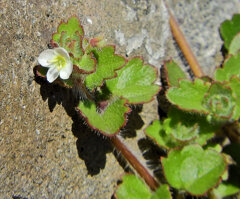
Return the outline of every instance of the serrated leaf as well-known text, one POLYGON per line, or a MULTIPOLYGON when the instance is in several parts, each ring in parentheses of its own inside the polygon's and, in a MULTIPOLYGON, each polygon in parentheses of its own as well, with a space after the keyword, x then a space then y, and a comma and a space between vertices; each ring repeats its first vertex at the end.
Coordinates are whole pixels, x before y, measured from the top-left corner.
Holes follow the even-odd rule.
POLYGON ((173 198, 171 196, 171 194, 169 190, 169 186, 165 184, 164 184, 160 185, 160 186, 152 196, 151 199, 169 199, 173 198))
POLYGON ((125 104, 125 100, 119 98, 119 99, 112 100, 107 106, 106 108, 99 113, 97 107, 95 103, 91 101, 80 101, 80 102, 77 108, 79 109, 83 117, 85 117, 88 123, 92 128, 97 130, 101 132, 103 134, 107 136, 111 136, 119 132, 121 127, 123 127, 126 123, 126 115, 130 110, 125 104))
POLYGON ((219 125, 215 124, 211 124, 207 121, 206 117, 198 114, 195 114, 179 110, 180 109, 172 108, 168 113, 168 117, 164 122, 164 129, 166 132, 166 134, 171 135, 181 142, 186 141, 193 143, 197 143, 201 145, 202 145, 206 144, 207 140, 211 139, 214 135, 214 133, 218 128, 219 130, 219 125))
POLYGON ((119 69, 119 68, 125 64, 125 59, 121 56, 115 54, 115 50, 113 46, 106 46, 98 50, 97 48, 93 50, 94 56, 95 56, 97 61, 97 65, 96 72, 91 74, 86 77, 85 82, 86 86, 91 90, 102 85, 104 80, 106 79, 113 78, 116 74, 115 70, 119 69))
POLYGON ((83 49, 82 48, 82 36, 77 34, 75 35, 71 35, 71 38, 67 32, 61 32, 61 36, 59 42, 57 44, 61 47, 62 47, 68 51, 72 56, 73 57, 76 59, 79 58, 77 59, 81 58, 84 53, 83 49))
POLYGON ((60 41, 62 32, 65 32, 66 34, 65 36, 68 38, 72 39, 70 40, 75 40, 76 36, 84 36, 84 32, 79 20, 77 17, 73 16, 74 17, 69 18, 67 22, 68 23, 62 22, 61 22, 57 29, 57 33, 54 33, 52 38, 55 43, 60 44, 60 41))
POLYGON ((168 100, 173 104, 177 105, 179 108, 195 112, 202 112, 206 113, 208 110, 204 107, 202 106, 202 102, 204 98, 205 94, 210 86, 210 83, 204 81, 200 79, 195 79, 194 83, 189 80, 181 80, 179 83, 179 87, 180 88, 172 87, 168 90, 166 95, 168 100))
POLYGON ((156 79, 156 71, 152 66, 148 65, 143 65, 143 60, 138 57, 136 57, 129 61, 124 67, 117 71, 117 77, 113 79, 107 80, 106 81, 106 85, 109 90, 112 94, 117 96, 122 97, 128 100, 128 103, 138 104, 150 101, 153 97, 155 95, 156 95, 159 90, 159 86, 153 84, 156 79))
POLYGON ((94 72, 94 71, 96 68, 96 61, 94 57, 93 58, 92 54, 85 54, 80 58, 82 59, 75 59, 74 57, 73 62, 73 64, 77 66, 80 70, 82 70, 83 73, 90 73, 94 72))
POLYGON ((191 141, 197 137, 198 135, 198 126, 196 122, 194 125, 190 125, 182 124, 182 121, 174 121, 169 118, 164 121, 164 129, 166 130, 166 134, 171 135, 173 135, 174 138, 181 142, 181 141, 184 142, 191 141))
POLYGON ((216 117, 230 119, 233 113, 235 105, 236 105, 235 100, 232 95, 232 91, 230 87, 228 87, 223 84, 219 82, 216 82, 212 84, 204 98, 202 102, 202 104, 208 111, 208 112, 212 114, 216 117))
POLYGON ((223 68, 218 68, 215 72, 214 78, 218 81, 228 81, 230 80, 233 75, 234 77, 234 75, 239 77, 240 75, 240 53, 237 54, 232 56, 230 56, 224 63, 223 68))
POLYGON ((174 138, 169 135, 166 134, 164 130, 163 125, 159 120, 155 120, 152 124, 148 126, 145 130, 146 135, 153 139, 160 147, 163 147, 167 149, 172 148, 173 148, 179 145, 179 144, 174 138))
POLYGON ((123 180, 122 184, 119 186, 116 192, 116 195, 118 199, 150 199, 152 194, 151 193, 149 189, 142 180, 137 177, 134 175, 125 175, 122 180, 123 180))
POLYGON ((237 53, 240 49, 240 33, 237 33, 239 34, 235 35, 230 44, 229 49, 229 54, 236 55, 234 54, 238 54, 237 53))
POLYGON ((170 61, 164 63, 164 67, 166 72, 166 78, 169 86, 174 86, 178 87, 179 85, 179 79, 187 79, 187 76, 186 75, 182 70, 174 61, 170 60, 170 61))
POLYGON ((180 150, 173 150, 169 153, 167 158, 162 158, 161 160, 163 165, 165 177, 171 186, 178 189, 183 189, 192 194, 197 195, 202 195, 206 193, 210 189, 216 185, 220 180, 221 176, 224 172, 226 168, 226 164, 223 157, 218 153, 214 150, 204 150, 198 145, 189 145, 180 150))
POLYGON ((230 44, 235 35, 240 32, 240 16, 239 14, 235 14, 234 16, 233 14, 232 20, 227 20, 222 23, 220 28, 220 32, 222 37, 224 41, 224 45, 226 49, 229 49, 230 44))

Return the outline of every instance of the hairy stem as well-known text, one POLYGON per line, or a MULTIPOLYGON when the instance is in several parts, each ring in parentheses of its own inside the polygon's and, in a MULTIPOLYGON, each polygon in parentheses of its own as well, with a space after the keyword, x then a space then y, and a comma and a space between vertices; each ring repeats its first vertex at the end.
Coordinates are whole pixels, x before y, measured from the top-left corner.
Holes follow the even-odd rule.
POLYGON ((148 171, 139 161, 132 153, 127 147, 124 143, 123 144, 117 134, 116 136, 112 137, 111 140, 114 145, 121 153, 125 158, 132 166, 145 181, 149 186, 152 190, 156 190, 159 186, 159 184, 158 183, 148 171))
MULTIPOLYGON (((169 9, 168 10, 170 18, 169 21, 172 32, 173 35, 180 48, 184 55, 189 65, 193 72, 196 77, 200 77, 204 76, 204 74, 191 49, 181 30, 180 29, 178 24, 176 20, 169 9)), ((166 7, 167 5, 165 1, 166 7)))

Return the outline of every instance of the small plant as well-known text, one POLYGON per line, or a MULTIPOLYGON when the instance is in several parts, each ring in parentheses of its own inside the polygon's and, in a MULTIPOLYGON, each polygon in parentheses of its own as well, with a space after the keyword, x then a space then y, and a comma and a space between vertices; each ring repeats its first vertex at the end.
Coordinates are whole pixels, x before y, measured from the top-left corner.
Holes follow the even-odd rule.
POLYGON ((105 45, 103 40, 99 38, 94 38, 89 41, 85 38, 83 29, 77 17, 71 17, 66 23, 62 22, 59 26, 56 33, 53 34, 51 44, 54 48, 43 51, 39 56, 38 60, 41 65, 37 69, 37 75, 47 78, 48 82, 52 83, 54 81, 59 84, 68 88, 73 88, 77 90, 83 100, 79 100, 79 104, 77 108, 80 114, 84 117, 91 128, 96 130, 107 136, 112 136, 118 133, 125 124, 127 120, 126 116, 131 110, 129 105, 134 104, 142 104, 151 101, 161 88, 154 84, 157 76, 157 72, 155 68, 149 65, 145 65, 141 57, 135 57, 129 60, 119 55, 115 54, 115 47, 110 45, 105 45), (60 75, 60 78, 56 78, 60 75))
MULTIPOLYGON (((155 83, 157 76, 156 70, 153 66, 145 64, 141 57, 135 57, 129 60, 115 53, 115 46, 107 45, 100 37, 89 40, 84 36, 84 31, 77 17, 72 17, 66 22, 61 22, 56 33, 52 35, 51 45, 53 49, 44 50, 37 59, 41 65, 36 67, 36 75, 62 86, 75 90, 79 99, 77 110, 91 128, 109 137, 114 145, 119 149, 149 186, 149 187, 137 176, 130 174, 123 176, 122 181, 115 193, 116 197, 120 199, 130 198, 143 199, 172 198, 172 192, 175 198, 183 197, 189 194, 193 196, 207 196, 211 198, 221 198, 235 194, 240 191, 240 158, 239 154, 240 148, 239 129, 240 105, 240 15, 234 15, 231 21, 225 21, 220 28, 221 35, 224 40, 224 45, 227 55, 222 67, 216 70, 213 79, 203 75, 200 69, 193 69, 196 79, 190 80, 187 76, 173 60, 164 62, 164 76, 167 83, 164 87, 167 99, 171 105, 165 118, 155 121, 145 129, 146 135, 150 138, 161 148, 166 152, 166 156, 162 157, 160 162, 165 179, 159 184, 137 160, 120 141, 117 136, 121 129, 127 123, 127 115, 131 110, 130 105, 147 103, 153 99, 160 89, 155 83)), ((170 20, 177 26, 171 13, 170 20)))

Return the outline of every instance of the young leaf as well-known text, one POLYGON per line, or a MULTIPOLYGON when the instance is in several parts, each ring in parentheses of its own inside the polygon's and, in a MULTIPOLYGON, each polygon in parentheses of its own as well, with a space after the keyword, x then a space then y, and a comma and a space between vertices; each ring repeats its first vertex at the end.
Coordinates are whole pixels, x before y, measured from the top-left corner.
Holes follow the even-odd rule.
POLYGON ((138 57, 136 57, 129 61, 124 67, 117 71, 117 77, 113 79, 107 80, 106 79, 106 83, 107 87, 112 94, 117 96, 122 97, 128 100, 128 103, 138 104, 143 103, 150 101, 153 97, 155 95, 156 95, 159 90, 159 86, 153 84, 156 79, 157 74, 155 69, 152 66, 148 65, 143 65, 143 60, 138 57))
POLYGON ((223 68, 219 68, 215 71, 215 75, 214 76, 217 81, 228 81, 230 80, 233 75, 234 77, 234 75, 239 77, 240 73, 240 53, 237 54, 232 56, 227 59, 224 63, 223 68))
POLYGON ((236 55, 234 54, 238 54, 237 53, 240 49, 240 31, 239 29, 239 33, 235 35, 230 44, 229 49, 229 54, 236 55))
POLYGON ((227 50, 228 50, 231 42, 235 35, 239 32, 240 32, 240 16, 239 14, 235 14, 234 16, 233 14, 232 20, 227 20, 222 23, 220 29, 220 33, 224 41, 224 45, 227 50))
POLYGON ((206 93, 210 86, 210 83, 204 81, 200 79, 195 79, 194 83, 189 80, 181 80, 179 83, 179 88, 173 87, 172 87, 168 90, 166 95, 168 100, 173 104, 177 105, 180 109, 187 110, 195 112, 201 112, 205 113, 209 111, 206 108, 202 106, 202 102, 206 93))
POLYGON ((160 120, 155 120, 152 124, 148 126, 145 130, 146 135, 153 139, 159 146, 167 149, 172 148, 173 148, 179 145, 177 141, 171 136, 166 134, 164 130, 163 125, 160 120))
POLYGON ((151 199, 171 199, 172 197, 171 198, 171 193, 170 193, 168 185, 164 184, 162 184, 156 191, 152 196, 151 199))
POLYGON ((167 81, 169 86, 173 86, 178 87, 179 85, 179 79, 187 79, 187 76, 186 75, 178 65, 172 60, 165 62, 164 65, 165 72, 167 81))
POLYGON ((149 189, 142 180, 137 177, 134 175, 125 175, 122 180, 123 180, 122 184, 119 186, 116 192, 116 195, 118 199, 151 199, 151 195, 152 195, 149 189))
POLYGON ((167 158, 162 158, 161 160, 163 165, 165 177, 171 186, 178 189, 183 189, 190 193, 194 195, 204 195, 207 191, 215 186, 220 180, 221 176, 224 172, 226 168, 226 164, 223 157, 218 153, 214 150, 208 149, 210 150, 204 150, 198 145, 189 145, 180 150, 173 150, 169 153, 167 158))
POLYGON ((69 36, 70 35, 66 32, 61 32, 61 36, 59 42, 57 44, 61 47, 62 47, 68 51, 72 56, 72 57, 77 58, 81 58, 84 53, 84 52, 82 48, 82 36, 81 36, 77 34, 69 36))
POLYGON ((232 91, 230 87, 228 87, 223 84, 219 82, 216 82, 212 84, 204 98, 202 104, 208 111, 210 113, 214 115, 215 117, 220 118, 230 119, 233 113, 235 105, 236 105, 235 100, 232 95, 232 91))
POLYGON ((220 127, 216 124, 211 124, 207 121, 206 117, 198 114, 189 113, 189 112, 182 111, 176 108, 172 108, 168 113, 168 117, 164 122, 164 128, 166 132, 166 134, 171 135, 181 142, 186 141, 193 143, 197 143, 201 145, 202 145, 206 144, 207 140, 211 139, 214 135, 214 132, 220 127))
POLYGON ((82 27, 78 18, 74 16, 70 18, 69 18, 67 22, 68 23, 62 22, 61 22, 57 29, 57 33, 54 33, 52 37, 53 41, 59 45, 60 45, 61 35, 62 37, 62 32, 64 32, 66 33, 65 37, 71 40, 76 40, 76 36, 81 37, 85 36, 84 35, 84 31, 82 27))
POLYGON ((94 56, 95 56, 97 61, 97 65, 96 72, 91 74, 86 77, 85 82, 86 86, 91 90, 94 88, 102 85, 104 80, 107 79, 112 78, 116 76, 116 74, 115 70, 119 69, 121 67, 125 64, 125 59, 121 56, 114 54, 115 52, 115 50, 113 46, 106 46, 100 49, 95 48, 93 51, 94 56))
POLYGON ((130 109, 125 105, 126 101, 122 99, 118 98, 118 99, 113 100, 110 102, 106 102, 108 103, 106 107, 102 111, 98 112, 97 107, 95 103, 91 101, 80 101, 79 105, 77 107, 82 115, 82 116, 86 118, 87 122, 92 128, 97 130, 101 132, 103 134, 107 136, 111 136, 119 132, 121 127, 123 127, 126 123, 126 116, 130 109))

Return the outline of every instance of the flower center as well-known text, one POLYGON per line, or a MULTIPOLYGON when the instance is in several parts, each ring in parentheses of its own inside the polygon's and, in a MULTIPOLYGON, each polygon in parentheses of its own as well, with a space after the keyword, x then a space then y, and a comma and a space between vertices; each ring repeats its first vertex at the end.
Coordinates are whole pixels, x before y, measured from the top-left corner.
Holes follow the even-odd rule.
POLYGON ((66 60, 63 56, 57 55, 59 56, 54 57, 54 59, 50 61, 50 63, 54 63, 55 67, 56 66, 59 71, 63 68, 64 68, 66 64, 66 60))

